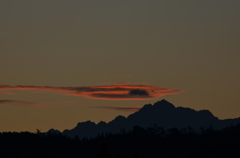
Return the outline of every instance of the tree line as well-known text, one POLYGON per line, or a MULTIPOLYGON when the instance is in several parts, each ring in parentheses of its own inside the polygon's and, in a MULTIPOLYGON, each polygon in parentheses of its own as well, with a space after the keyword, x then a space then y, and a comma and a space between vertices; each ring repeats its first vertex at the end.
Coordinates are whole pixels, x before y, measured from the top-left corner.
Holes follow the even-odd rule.
POLYGON ((202 128, 197 132, 190 127, 182 129, 173 128, 168 130, 166 130, 156 125, 150 128, 143 128, 135 125, 131 131, 126 131, 123 129, 119 129, 119 133, 115 134, 109 133, 101 133, 95 138, 84 138, 80 140, 77 136, 73 140, 61 134, 42 133, 39 129, 35 133, 27 132, 4 132, 0 133, 0 157, 9 158, 53 158, 57 157, 60 158, 179 158, 186 157, 184 158, 217 157, 240 157, 240 155, 238 151, 240 147, 240 124, 225 128, 221 130, 215 130, 210 127, 206 129, 202 128))

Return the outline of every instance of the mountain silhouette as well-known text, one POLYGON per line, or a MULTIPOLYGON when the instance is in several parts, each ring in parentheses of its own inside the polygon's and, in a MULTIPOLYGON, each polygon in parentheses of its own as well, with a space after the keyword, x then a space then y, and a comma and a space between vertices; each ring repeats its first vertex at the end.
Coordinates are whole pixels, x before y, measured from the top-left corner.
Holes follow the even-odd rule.
MULTIPOLYGON (((210 127, 219 130, 225 127, 233 125, 240 123, 240 118, 232 119, 221 120, 214 116, 211 112, 207 110, 203 110, 197 111, 193 109, 189 108, 181 107, 175 107, 174 105, 163 99, 163 100, 157 102, 153 104, 147 104, 143 106, 140 110, 134 113, 129 115, 127 118, 123 116, 118 116, 111 121, 107 123, 102 121, 97 124, 93 122, 89 121, 83 122, 78 123, 76 127, 70 130, 65 130, 61 133, 67 136, 73 138, 77 136, 81 139, 84 137, 93 138, 100 134, 113 133, 119 133, 119 132, 132 130, 134 126, 139 126, 143 128, 153 127, 156 126, 164 128, 166 130, 172 128, 176 128, 180 129, 187 128, 191 128, 197 131, 201 128, 208 128, 210 127)), ((47 133, 53 134, 57 134, 61 131, 51 129, 47 133)))

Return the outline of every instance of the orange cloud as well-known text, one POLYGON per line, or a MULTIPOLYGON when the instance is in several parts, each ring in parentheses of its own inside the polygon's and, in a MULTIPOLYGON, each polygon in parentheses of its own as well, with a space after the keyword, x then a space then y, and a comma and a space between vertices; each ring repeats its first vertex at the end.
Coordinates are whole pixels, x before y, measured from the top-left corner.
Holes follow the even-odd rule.
POLYGON ((0 86, 0 90, 41 90, 53 92, 62 93, 65 95, 82 96, 88 98, 98 99, 111 100, 147 100, 152 99, 163 96, 173 94, 177 94, 183 91, 182 90, 165 88, 154 86, 139 85, 123 84, 113 84, 115 85, 106 86, 102 86, 80 87, 60 87, 38 86, 0 86))

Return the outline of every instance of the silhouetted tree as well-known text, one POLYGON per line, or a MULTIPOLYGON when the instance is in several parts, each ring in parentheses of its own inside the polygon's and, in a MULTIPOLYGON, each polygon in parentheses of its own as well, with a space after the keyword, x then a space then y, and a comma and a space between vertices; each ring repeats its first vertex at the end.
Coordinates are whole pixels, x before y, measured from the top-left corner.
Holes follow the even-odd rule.
POLYGON ((164 128, 160 127, 159 126, 157 131, 159 136, 164 137, 166 134, 166 132, 164 128))
POLYGON ((119 154, 118 154, 114 157, 117 158, 121 158, 123 157, 119 154))
POLYGON ((133 129, 132 134, 136 136, 142 136, 147 135, 147 130, 146 130, 143 128, 139 126, 134 126, 133 129))
POLYGON ((150 157, 171 158, 178 158, 183 157, 187 158, 214 157, 240 157, 239 149, 240 147, 240 125, 235 126, 231 126, 218 131, 211 128, 203 130, 204 132, 197 133, 191 129, 187 128, 185 132, 176 128, 168 130, 166 136, 163 137, 158 134, 150 134, 155 130, 151 128, 145 129, 141 127, 137 126, 131 131, 127 133, 109 134, 100 139, 98 138, 88 139, 82 140, 69 138, 60 134, 47 134, 41 133, 39 136, 38 132, 33 133, 27 132, 4 132, 0 133, 0 157, 13 158, 17 157, 22 158, 22 157, 27 158, 50 158, 54 157, 63 158, 67 157, 72 158, 86 157, 87 158, 110 158, 112 153, 114 158, 150 157), (132 151, 135 151, 134 156, 132 151), (109 148, 107 151, 107 145, 109 148))
POLYGON ((107 152, 106 148, 107 148, 106 144, 103 144, 101 147, 100 151, 97 155, 97 158, 111 158, 111 155, 107 152))
POLYGON ((41 132, 41 130, 37 129, 36 130, 36 134, 40 134, 41 132))
POLYGON ((136 153, 135 152, 132 158, 138 158, 138 154, 136 153))

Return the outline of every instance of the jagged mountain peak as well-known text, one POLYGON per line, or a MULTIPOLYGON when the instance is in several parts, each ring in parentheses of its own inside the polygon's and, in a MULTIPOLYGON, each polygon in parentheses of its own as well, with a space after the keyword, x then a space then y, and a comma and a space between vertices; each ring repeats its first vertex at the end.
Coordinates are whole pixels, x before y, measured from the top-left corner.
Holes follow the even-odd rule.
POLYGON ((218 118, 216 117, 208 110, 199 110, 198 112, 201 114, 206 115, 204 116, 209 118, 212 117, 218 118))
MULTIPOLYGON (((81 138, 85 136, 90 137, 94 137, 101 133, 105 133, 109 132, 116 133, 121 129, 130 130, 137 125, 144 128, 152 127, 155 124, 165 129, 173 128, 177 128, 181 129, 182 128, 191 127, 194 129, 198 129, 201 127, 208 127, 212 124, 216 129, 220 129, 228 125, 240 123, 240 119, 220 120, 216 117, 208 110, 202 110, 198 111, 190 108, 184 107, 176 107, 171 103, 164 99, 153 104, 147 104, 143 106, 140 110, 134 113, 129 115, 127 118, 120 115, 108 123, 101 121, 97 124, 93 122, 89 121, 83 122, 78 123, 74 129, 70 130, 64 130, 62 133, 73 138, 77 135, 81 138)), ((48 133, 54 133, 59 132, 52 129, 48 133)))
POLYGON ((139 111, 149 110, 153 108, 151 107, 154 105, 150 104, 145 104, 139 111))
POLYGON ((107 123, 103 121, 101 121, 96 125, 106 125, 107 123))
POLYGON ((155 103, 154 103, 153 107, 155 108, 168 109, 175 109, 175 106, 171 103, 164 99, 160 101, 159 101, 155 103))
POLYGON ((62 133, 58 130, 56 130, 52 128, 50 130, 49 129, 47 133, 50 134, 60 134, 62 133))
POLYGON ((114 119, 121 120, 125 120, 127 118, 121 115, 119 115, 114 119))
POLYGON ((165 99, 163 99, 161 100, 156 102, 155 105, 156 103, 167 104, 172 104, 165 99))
POLYGON ((139 111, 141 113, 146 112, 150 113, 154 111, 156 112, 157 111, 161 112, 174 110, 175 108, 175 106, 171 103, 164 99, 162 100, 157 102, 152 105, 153 104, 147 104, 142 107, 139 111))
POLYGON ((122 123, 126 121, 126 117, 120 115, 118 116, 113 120, 109 122, 110 124, 115 123, 122 123))
POLYGON ((84 125, 90 124, 94 124, 95 126, 95 123, 89 120, 84 122, 79 122, 78 125, 79 125, 86 124, 84 125))
POLYGON ((73 129, 76 129, 88 127, 92 127, 96 125, 95 123, 88 120, 89 121, 83 122, 79 122, 75 128, 73 129))

